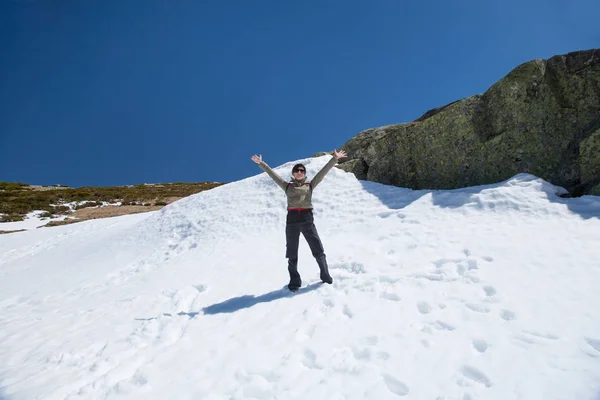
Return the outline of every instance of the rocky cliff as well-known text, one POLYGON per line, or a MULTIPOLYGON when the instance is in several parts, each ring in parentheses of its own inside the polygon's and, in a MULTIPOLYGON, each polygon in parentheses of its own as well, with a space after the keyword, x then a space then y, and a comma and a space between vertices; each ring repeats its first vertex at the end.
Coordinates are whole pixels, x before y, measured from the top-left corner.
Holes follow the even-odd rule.
POLYGON ((348 158, 341 160, 340 168, 355 173, 357 178, 416 189, 448 189, 499 182, 522 172, 528 172, 565 188, 573 195, 590 194, 600 195, 600 48, 555 56, 547 60, 537 59, 520 65, 482 94, 475 95, 429 111, 415 121, 365 130, 340 147, 348 153, 348 158))

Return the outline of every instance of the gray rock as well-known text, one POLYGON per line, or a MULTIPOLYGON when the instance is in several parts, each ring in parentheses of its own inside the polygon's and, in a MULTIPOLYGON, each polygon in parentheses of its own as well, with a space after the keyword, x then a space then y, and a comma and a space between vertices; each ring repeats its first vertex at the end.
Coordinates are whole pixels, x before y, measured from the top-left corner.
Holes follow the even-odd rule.
POLYGON ((415 189, 448 189, 500 182, 522 172, 531 173, 567 190, 572 194, 587 194, 597 190, 600 180, 600 49, 594 49, 555 56, 547 60, 536 59, 518 66, 484 93, 472 96, 429 111, 415 121, 364 130, 340 147, 348 153, 348 158, 340 159, 340 168, 355 173, 358 178, 415 189))

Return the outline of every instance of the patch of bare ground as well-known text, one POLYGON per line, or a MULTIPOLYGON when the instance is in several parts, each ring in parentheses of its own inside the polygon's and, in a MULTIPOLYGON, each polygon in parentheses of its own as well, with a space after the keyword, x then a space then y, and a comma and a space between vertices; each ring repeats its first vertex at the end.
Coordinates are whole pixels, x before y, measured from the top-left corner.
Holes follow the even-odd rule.
POLYGON ((5 234, 18 232, 25 231, 25 229, 21 229, 19 230, 0 230, 0 234, 5 234))
POLYGON ((154 211, 161 209, 161 206, 105 206, 105 207, 90 209, 90 208, 78 210, 69 214, 69 218, 59 221, 52 221, 42 227, 49 227, 70 224, 92 219, 106 218, 125 215, 154 211))
MULTIPOLYGON (((49 227, 69 224, 94 219, 106 218, 125 215, 149 212, 159 210, 165 206, 153 206, 134 205, 125 205, 121 206, 111 205, 101 207, 83 208, 69 213, 67 219, 60 221, 52 221, 42 227, 49 227)), ((180 199, 178 198, 169 198, 160 200, 168 204, 180 199)), ((149 202, 149 204, 154 204, 155 200, 149 202)))

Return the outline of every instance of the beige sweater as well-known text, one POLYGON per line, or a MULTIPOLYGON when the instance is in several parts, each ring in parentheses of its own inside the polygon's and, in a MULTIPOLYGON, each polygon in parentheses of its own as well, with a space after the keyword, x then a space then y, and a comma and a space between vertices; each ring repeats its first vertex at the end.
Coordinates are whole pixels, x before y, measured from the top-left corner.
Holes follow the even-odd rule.
POLYGON ((285 192, 286 190, 288 208, 297 208, 312 209, 312 192, 330 170, 336 165, 337 160, 334 156, 316 175, 309 181, 305 178, 299 181, 293 178, 290 182, 287 182, 278 175, 263 161, 259 165, 285 192))

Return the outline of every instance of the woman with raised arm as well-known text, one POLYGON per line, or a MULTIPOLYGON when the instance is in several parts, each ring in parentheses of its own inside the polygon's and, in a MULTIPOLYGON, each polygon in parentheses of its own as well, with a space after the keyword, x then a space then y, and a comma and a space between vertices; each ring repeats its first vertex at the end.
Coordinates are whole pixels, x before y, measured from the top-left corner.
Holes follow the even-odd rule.
POLYGON ((346 157, 346 152, 334 150, 332 159, 309 181, 306 176, 306 167, 302 164, 296 164, 292 169, 292 178, 288 183, 274 172, 262 159, 262 155, 254 155, 250 158, 262 169, 285 191, 287 198, 286 239, 286 255, 290 280, 288 287, 291 291, 296 291, 302 286, 301 278, 297 268, 298 262, 298 249, 300 232, 304 236, 320 269, 320 281, 330 284, 334 281, 329 273, 323 246, 314 223, 312 200, 312 195, 314 190, 324 177, 335 165, 338 159, 346 157))

